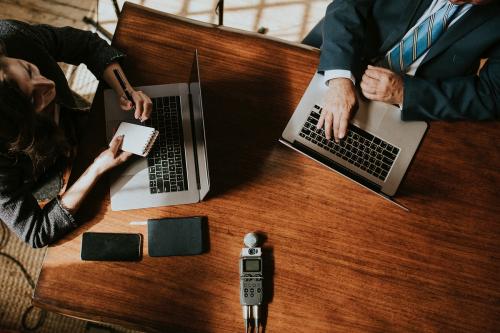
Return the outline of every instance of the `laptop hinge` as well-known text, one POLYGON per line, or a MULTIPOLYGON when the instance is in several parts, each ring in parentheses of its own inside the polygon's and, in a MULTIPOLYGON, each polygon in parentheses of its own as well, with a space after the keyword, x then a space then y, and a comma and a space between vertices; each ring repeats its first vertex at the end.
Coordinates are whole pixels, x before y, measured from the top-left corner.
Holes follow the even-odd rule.
POLYGON ((324 156, 310 148, 299 142, 295 140, 293 141, 292 146, 306 155, 309 156, 323 164, 331 168, 347 177, 376 192, 381 192, 381 186, 355 173, 347 168, 336 162, 324 156))

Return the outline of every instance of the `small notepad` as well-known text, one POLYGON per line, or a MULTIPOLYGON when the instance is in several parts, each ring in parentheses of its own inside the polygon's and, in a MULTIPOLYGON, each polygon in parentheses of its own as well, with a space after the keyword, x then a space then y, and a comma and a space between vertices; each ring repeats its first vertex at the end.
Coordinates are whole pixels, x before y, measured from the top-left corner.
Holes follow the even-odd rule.
POLYGON ((149 152, 153 145, 157 136, 158 136, 158 131, 151 127, 143 126, 125 122, 121 122, 114 136, 124 135, 123 141, 121 149, 124 151, 128 152, 145 157, 149 152))

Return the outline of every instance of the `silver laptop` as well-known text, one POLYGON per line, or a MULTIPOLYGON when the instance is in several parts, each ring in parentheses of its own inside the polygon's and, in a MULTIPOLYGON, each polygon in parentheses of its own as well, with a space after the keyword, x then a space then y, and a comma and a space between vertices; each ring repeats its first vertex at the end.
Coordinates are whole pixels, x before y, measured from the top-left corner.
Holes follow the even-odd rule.
POLYGON ((326 140, 323 129, 315 130, 321 112, 327 87, 321 74, 316 73, 282 134, 280 142, 360 184, 401 207, 407 209, 394 201, 392 197, 396 192, 425 133, 428 125, 423 121, 403 122, 400 118, 400 110, 395 106, 380 102, 359 100, 359 107, 349 127, 348 135, 337 144, 334 140, 326 140))
MULTIPOLYGON (((189 83, 170 84, 136 87, 134 89, 143 91, 150 97, 153 103, 153 111, 150 119, 143 124, 152 127, 160 132, 153 147, 146 158, 135 158, 122 168, 112 173, 110 191, 112 210, 123 210, 193 203, 201 201, 209 191, 210 185, 201 90, 198 63, 198 54, 195 52, 189 83)), ((122 121, 141 124, 138 120, 134 119, 132 112, 125 112, 119 108, 116 93, 110 89, 104 92, 106 127, 106 133, 109 142, 113 136, 115 130, 122 121)))

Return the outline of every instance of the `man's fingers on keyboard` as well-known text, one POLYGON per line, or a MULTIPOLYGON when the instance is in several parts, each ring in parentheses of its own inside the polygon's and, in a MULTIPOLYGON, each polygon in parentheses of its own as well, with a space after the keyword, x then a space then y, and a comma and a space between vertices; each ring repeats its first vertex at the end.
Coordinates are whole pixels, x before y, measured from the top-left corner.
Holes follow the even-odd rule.
POLYGON ((333 120, 333 126, 334 138, 335 142, 339 143, 339 133, 340 115, 338 114, 336 114, 333 120))
POLYGON ((327 114, 325 117, 325 125, 324 123, 325 131, 325 137, 328 139, 332 138, 331 137, 332 126, 333 120, 333 115, 331 112, 327 112, 327 114))
POLYGON ((320 112, 320 117, 316 126, 317 129, 321 129, 323 126, 325 121, 325 117, 327 112, 326 113, 325 109, 322 109, 321 114, 320 112))
POLYGON ((345 112, 341 115, 341 116, 339 132, 339 138, 343 138, 346 136, 349 118, 349 113, 345 112))

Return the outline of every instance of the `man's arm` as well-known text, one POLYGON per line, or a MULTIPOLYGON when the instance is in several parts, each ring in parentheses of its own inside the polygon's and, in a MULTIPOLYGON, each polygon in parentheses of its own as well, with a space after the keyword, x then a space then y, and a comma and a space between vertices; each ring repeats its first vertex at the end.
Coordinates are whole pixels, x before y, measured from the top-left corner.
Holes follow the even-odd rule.
POLYGON ((366 20, 374 0, 335 0, 328 6, 325 16, 323 30, 323 42, 321 48, 320 64, 318 70, 330 74, 332 70, 345 70, 349 75, 338 76, 328 81, 329 88, 325 97, 325 104, 318 122, 318 129, 324 126, 326 138, 330 139, 332 131, 334 138, 337 142, 346 135, 349 120, 356 106, 357 101, 352 73, 359 65, 361 48, 364 37, 366 20))
POLYGON ((334 0, 327 8, 324 21, 323 30, 323 42, 321 48, 320 62, 318 70, 322 71, 338 69, 348 70, 353 72, 359 64, 361 49, 365 33, 365 24, 369 13, 375 0, 334 0))
POLYGON ((468 119, 475 120, 500 119, 500 45, 497 45, 489 55, 489 58, 477 76, 473 75, 434 81, 429 81, 416 77, 404 76, 404 99, 401 116, 403 120, 437 119, 450 120, 468 119))

